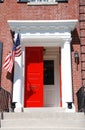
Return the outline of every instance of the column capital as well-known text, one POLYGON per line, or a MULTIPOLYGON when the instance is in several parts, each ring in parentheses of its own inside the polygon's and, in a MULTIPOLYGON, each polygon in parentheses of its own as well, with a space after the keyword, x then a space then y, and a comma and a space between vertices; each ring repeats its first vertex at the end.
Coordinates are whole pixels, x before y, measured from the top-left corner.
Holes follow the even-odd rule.
POLYGON ((72 38, 71 37, 69 38, 64 38, 65 43, 71 43, 72 38))

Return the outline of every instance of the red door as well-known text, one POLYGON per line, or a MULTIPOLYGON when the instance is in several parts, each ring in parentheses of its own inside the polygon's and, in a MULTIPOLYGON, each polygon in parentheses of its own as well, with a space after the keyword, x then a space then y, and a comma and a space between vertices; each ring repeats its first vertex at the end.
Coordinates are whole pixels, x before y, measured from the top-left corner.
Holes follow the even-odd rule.
POLYGON ((26 47, 25 50, 25 91, 24 106, 27 107, 42 107, 43 105, 43 47, 26 47))

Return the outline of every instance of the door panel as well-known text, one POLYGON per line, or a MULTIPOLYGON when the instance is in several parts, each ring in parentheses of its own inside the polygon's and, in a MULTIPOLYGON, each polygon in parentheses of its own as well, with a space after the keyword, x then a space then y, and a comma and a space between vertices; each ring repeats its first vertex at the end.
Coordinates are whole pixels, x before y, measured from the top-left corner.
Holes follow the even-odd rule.
POLYGON ((25 107, 42 107, 43 105, 43 47, 26 47, 25 50, 25 95, 24 102, 25 107))
POLYGON ((57 52, 51 51, 48 56, 48 51, 46 56, 45 54, 44 61, 44 79, 45 77, 44 82, 44 106, 47 107, 58 107, 59 105, 60 100, 60 96, 59 94, 60 92, 59 85, 60 87, 59 83, 60 79, 59 78, 59 57, 57 53, 59 52, 57 52))

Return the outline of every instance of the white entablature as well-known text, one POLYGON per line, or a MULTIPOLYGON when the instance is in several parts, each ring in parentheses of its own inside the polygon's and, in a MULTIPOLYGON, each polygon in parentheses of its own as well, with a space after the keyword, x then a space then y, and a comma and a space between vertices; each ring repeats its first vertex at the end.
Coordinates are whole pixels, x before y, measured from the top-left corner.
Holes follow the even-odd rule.
POLYGON ((33 33, 31 34, 36 33, 38 32, 39 33, 44 33, 48 32, 51 33, 60 32, 61 30, 63 31, 67 30, 65 31, 68 32, 72 31, 75 27, 75 26, 78 21, 79 20, 8 20, 9 25, 11 29, 11 30, 15 30, 16 32, 20 31, 21 33, 25 32, 24 33, 28 32, 29 33, 33 33))
POLYGON ((28 42, 28 46, 30 42, 31 46, 57 46, 55 45, 59 46, 63 46, 61 45, 66 41, 70 40, 71 42, 71 32, 75 27, 78 21, 79 20, 8 20, 8 24, 9 24, 11 30, 15 31, 17 33, 19 32, 21 35, 21 42, 22 46, 25 46, 28 42))

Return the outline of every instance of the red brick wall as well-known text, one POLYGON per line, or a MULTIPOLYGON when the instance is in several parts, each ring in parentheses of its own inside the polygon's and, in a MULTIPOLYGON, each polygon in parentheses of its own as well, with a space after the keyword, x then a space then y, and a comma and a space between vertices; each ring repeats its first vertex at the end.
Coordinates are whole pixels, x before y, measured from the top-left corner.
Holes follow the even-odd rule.
POLYGON ((80 47, 80 41, 79 34, 77 29, 75 29, 72 33, 72 42, 71 46, 72 56, 72 73, 73 87, 73 96, 74 94, 73 100, 75 104, 76 108, 77 111, 77 95, 76 94, 79 89, 80 88, 82 84, 81 75, 81 62, 80 47), (78 50, 79 58, 79 63, 78 66, 75 62, 74 54, 76 50, 77 52, 78 50))
MULTIPOLYGON (((27 4, 25 3, 17 3, 17 0, 4 0, 4 3, 0 3, 0 41, 4 42, 3 43, 3 62, 8 52, 11 50, 13 43, 11 38, 10 29, 8 25, 7 20, 58 20, 75 19, 79 19, 79 0, 68 0, 68 2, 66 3, 60 3, 57 5, 38 6, 27 6, 27 4)), ((76 65, 74 61, 74 52, 76 49, 79 53, 79 57, 80 55, 80 50, 79 33, 79 24, 78 24, 76 29, 72 33, 73 40, 72 41, 72 62, 73 86, 74 101, 76 106, 77 106, 77 104, 76 93, 79 88, 81 85, 81 64, 78 65, 78 70, 76 70, 76 65)), ((6 89, 9 91, 11 91, 11 86, 12 84, 10 80, 11 76, 12 75, 7 75, 7 73, 3 68, 2 70, 2 78, 1 85, 6 89)))

